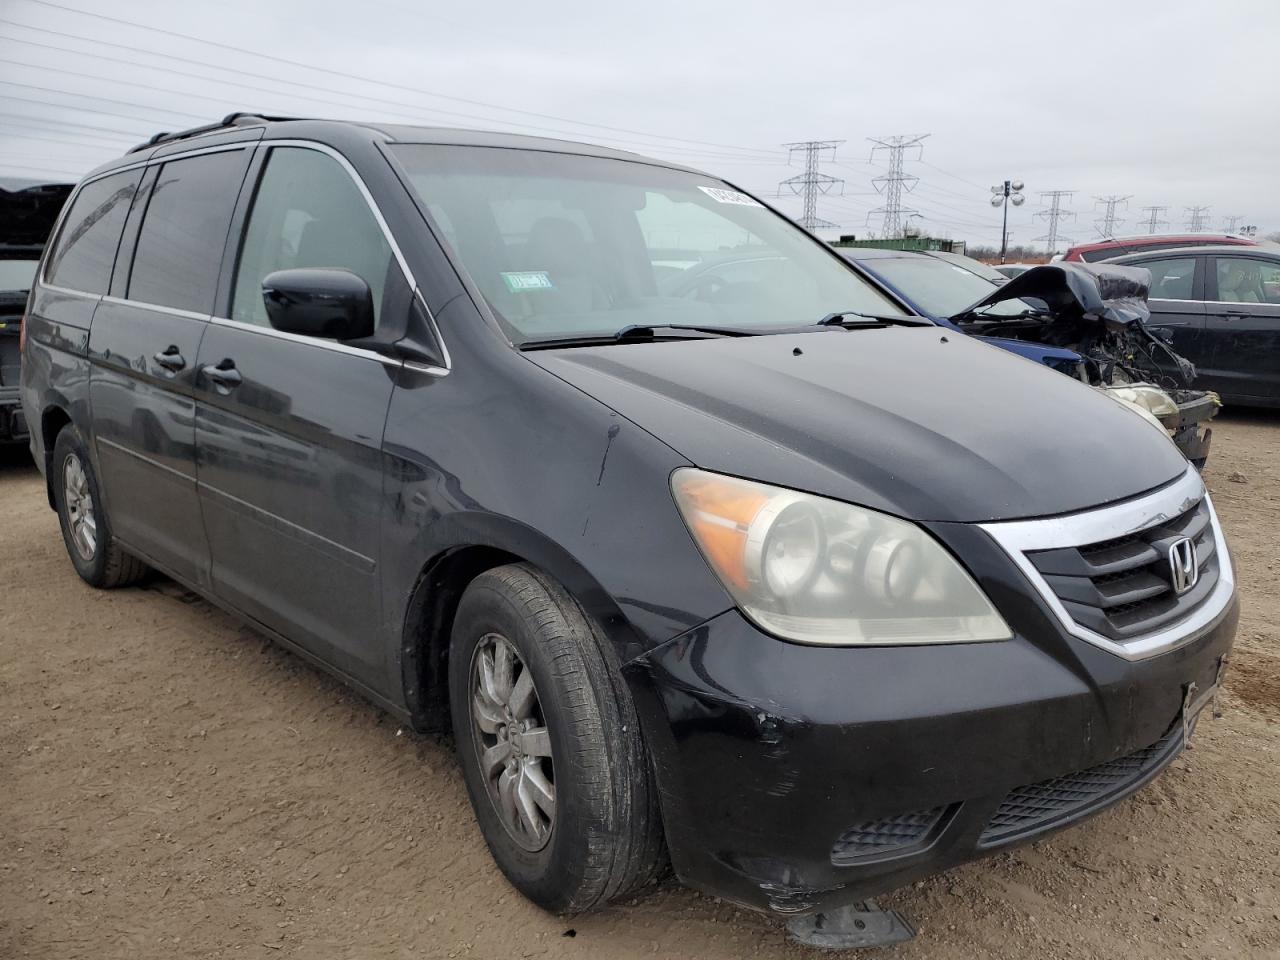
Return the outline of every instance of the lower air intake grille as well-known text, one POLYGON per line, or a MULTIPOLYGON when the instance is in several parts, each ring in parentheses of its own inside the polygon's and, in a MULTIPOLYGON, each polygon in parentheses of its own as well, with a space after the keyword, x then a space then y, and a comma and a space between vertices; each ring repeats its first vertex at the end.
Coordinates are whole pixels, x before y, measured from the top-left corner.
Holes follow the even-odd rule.
POLYGON ((832 847, 831 860, 834 865, 841 865, 867 858, 903 852, 924 842, 934 833, 947 808, 939 806, 933 809, 911 812, 856 824, 847 829, 832 847))
POLYGON ((980 836, 978 846, 987 846, 1030 835, 1082 814, 1108 798, 1122 793, 1159 767, 1176 752, 1175 747, 1181 740, 1181 728, 1176 728, 1158 742, 1126 756, 1074 773, 1016 788, 1005 797, 980 836))

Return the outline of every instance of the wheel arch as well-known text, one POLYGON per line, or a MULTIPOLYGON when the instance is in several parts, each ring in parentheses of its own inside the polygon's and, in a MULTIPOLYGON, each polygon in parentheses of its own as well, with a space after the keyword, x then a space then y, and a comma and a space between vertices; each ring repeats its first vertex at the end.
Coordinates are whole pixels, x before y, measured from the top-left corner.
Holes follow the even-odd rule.
POLYGON ((557 580, 606 636, 618 661, 624 661, 639 652, 640 640, 610 593, 591 575, 577 558, 547 536, 520 522, 489 514, 470 514, 448 518, 447 544, 437 549, 419 571, 409 594, 402 625, 399 662, 404 700, 414 728, 422 732, 447 733, 449 726, 447 658, 454 615, 465 588, 484 571, 508 564, 524 563, 557 580))
POLYGON ((42 446, 43 472, 46 483, 46 492, 50 509, 57 510, 54 496, 52 470, 53 447, 60 432, 73 421, 70 411, 70 405, 60 399, 49 403, 42 409, 39 427, 42 446))

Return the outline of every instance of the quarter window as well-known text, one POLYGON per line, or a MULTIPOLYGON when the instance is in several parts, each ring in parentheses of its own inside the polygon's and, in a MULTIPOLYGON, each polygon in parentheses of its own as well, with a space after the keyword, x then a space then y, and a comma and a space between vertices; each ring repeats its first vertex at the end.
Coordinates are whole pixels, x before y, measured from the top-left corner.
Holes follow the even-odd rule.
POLYGON ((135 251, 127 296, 133 300, 206 314, 212 311, 217 280, 231 217, 243 175, 245 156, 242 149, 193 156, 165 163, 153 185, 135 251))
POLYGON ((322 152, 305 148, 277 147, 272 150, 259 184, 245 232, 236 274, 231 316, 234 320, 268 327, 269 323, 262 295, 262 280, 273 271, 292 268, 340 268, 350 270, 362 278, 372 291, 376 319, 381 314, 382 300, 393 258, 391 248, 362 193, 340 163, 322 152))
POLYGON ((1217 299, 1226 302, 1280 304, 1280 265, 1273 262, 1241 257, 1218 257, 1216 263, 1216 273, 1218 294, 1217 299))
POLYGON ((49 258, 46 274, 47 283, 93 294, 106 294, 124 222, 141 176, 141 170, 136 169, 103 177, 87 184, 80 190, 68 213, 58 241, 49 258))
POLYGON ((1196 258, 1169 258, 1165 259, 1143 261, 1132 265, 1147 268, 1152 276, 1149 299, 1193 300, 1193 286, 1196 258))

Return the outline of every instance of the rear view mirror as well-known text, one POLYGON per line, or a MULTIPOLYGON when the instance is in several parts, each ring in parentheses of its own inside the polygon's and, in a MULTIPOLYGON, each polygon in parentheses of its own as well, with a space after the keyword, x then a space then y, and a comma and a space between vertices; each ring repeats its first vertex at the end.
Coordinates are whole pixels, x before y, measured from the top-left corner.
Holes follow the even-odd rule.
POLYGON ((272 272, 263 281, 263 296, 269 321, 272 327, 283 332, 341 340, 352 340, 371 336, 374 332, 374 314, 371 289, 364 280, 351 271, 337 268, 296 268, 272 272))

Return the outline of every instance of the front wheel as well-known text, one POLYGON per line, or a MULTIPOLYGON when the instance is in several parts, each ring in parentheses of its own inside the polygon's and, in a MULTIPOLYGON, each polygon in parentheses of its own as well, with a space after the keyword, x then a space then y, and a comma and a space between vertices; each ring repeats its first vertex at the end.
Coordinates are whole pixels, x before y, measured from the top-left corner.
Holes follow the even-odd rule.
POLYGON ((57 436, 53 450, 51 483, 64 541, 69 556, 79 576, 93 587, 109 588, 127 585, 142 578, 148 569, 142 561, 124 552, 113 536, 87 446, 79 430, 74 425, 66 425, 57 436))
POLYGON ((578 913, 617 898, 657 877, 665 861, 655 787, 629 691, 606 652, 606 643, 562 587, 531 567, 511 564, 479 575, 463 595, 455 618, 449 654, 449 683, 453 728, 470 797, 487 844, 504 875, 528 898, 554 913, 578 913))

